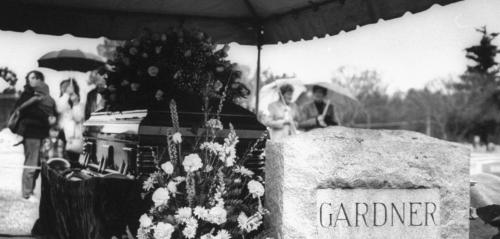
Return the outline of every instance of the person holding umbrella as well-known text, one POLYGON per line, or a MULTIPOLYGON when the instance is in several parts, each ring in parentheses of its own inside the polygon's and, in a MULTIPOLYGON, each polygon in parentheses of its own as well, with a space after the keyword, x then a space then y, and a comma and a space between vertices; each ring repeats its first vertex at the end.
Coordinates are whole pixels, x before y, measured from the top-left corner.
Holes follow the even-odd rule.
POLYGON ((276 141, 288 136, 293 135, 297 133, 297 124, 299 117, 299 113, 297 105, 292 101, 292 97, 294 90, 293 86, 289 84, 284 84, 279 87, 279 99, 268 106, 269 114, 268 116, 264 117, 264 124, 270 128, 270 134, 271 140, 276 141))
POLYGON ((319 128, 323 128, 329 126, 339 125, 338 121, 335 114, 334 107, 326 98, 328 91, 327 89, 323 87, 315 84, 312 88, 313 97, 313 101, 309 103, 304 105, 301 110, 302 119, 299 123, 299 128, 307 131, 312 129, 319 128))

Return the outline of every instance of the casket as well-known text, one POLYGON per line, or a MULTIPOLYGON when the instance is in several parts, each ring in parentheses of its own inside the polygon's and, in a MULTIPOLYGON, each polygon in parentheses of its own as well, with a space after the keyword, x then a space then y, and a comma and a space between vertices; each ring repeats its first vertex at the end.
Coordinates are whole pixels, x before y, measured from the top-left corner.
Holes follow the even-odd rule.
MULTIPOLYGON (((86 170, 95 174, 103 176, 110 174, 118 174, 136 177, 144 177, 157 170, 157 166, 168 158, 168 143, 167 136, 179 131, 183 137, 182 148, 184 152, 191 151, 197 141, 205 132, 203 125, 206 116, 201 110, 201 101, 195 97, 189 98, 176 99, 179 124, 179 130, 175 129, 172 119, 169 104, 151 109, 128 110, 119 112, 95 112, 84 124, 84 149, 80 160, 86 170)), ((217 138, 225 138, 229 132, 229 125, 232 124, 239 138, 237 149, 238 156, 242 157, 248 155, 244 165, 258 174, 262 173, 263 161, 260 150, 250 152, 249 150, 256 142, 260 142, 260 146, 264 145, 265 141, 257 141, 264 135, 266 128, 259 122, 253 113, 233 103, 225 103, 220 115, 220 119, 225 129, 217 133, 217 138)))

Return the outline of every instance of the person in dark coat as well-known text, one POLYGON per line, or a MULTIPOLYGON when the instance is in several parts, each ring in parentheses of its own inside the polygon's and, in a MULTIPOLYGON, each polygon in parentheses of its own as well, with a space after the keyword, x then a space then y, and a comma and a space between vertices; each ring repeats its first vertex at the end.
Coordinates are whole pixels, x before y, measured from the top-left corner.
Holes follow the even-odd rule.
POLYGON ((338 121, 335 114, 334 106, 325 100, 327 93, 327 89, 323 87, 319 86, 314 86, 312 90, 313 94, 314 101, 310 103, 304 105, 301 110, 301 120, 299 123, 299 128, 307 131, 312 129, 319 128, 323 128, 328 126, 339 125, 338 121), (326 110, 325 107, 329 107, 326 110))
POLYGON ((85 106, 85 120, 89 119, 92 113, 106 108, 106 83, 105 76, 102 75, 98 73, 95 77, 97 78, 95 84, 95 88, 88 92, 87 95, 85 106))
POLYGON ((21 135, 23 140, 25 159, 24 165, 27 166, 23 171, 22 178, 22 197, 31 201, 36 200, 33 194, 36 180, 40 171, 32 167, 36 167, 40 166, 40 152, 42 140, 49 136, 49 131, 51 124, 54 124, 56 120, 56 107, 55 102, 48 94, 48 88, 44 82, 44 75, 38 71, 30 71, 26 77, 26 84, 22 93, 15 105, 15 110, 19 111, 20 116, 14 133, 21 135), (33 103, 29 103, 35 99, 37 100, 33 103))

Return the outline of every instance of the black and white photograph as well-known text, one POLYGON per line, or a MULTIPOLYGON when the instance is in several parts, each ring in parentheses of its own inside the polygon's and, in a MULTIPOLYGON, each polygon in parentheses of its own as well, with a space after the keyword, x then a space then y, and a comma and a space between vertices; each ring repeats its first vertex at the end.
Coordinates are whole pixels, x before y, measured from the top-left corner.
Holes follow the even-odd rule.
POLYGON ((0 238, 47 239, 500 239, 500 0, 57 0, 3 0, 0 17, 0 238))

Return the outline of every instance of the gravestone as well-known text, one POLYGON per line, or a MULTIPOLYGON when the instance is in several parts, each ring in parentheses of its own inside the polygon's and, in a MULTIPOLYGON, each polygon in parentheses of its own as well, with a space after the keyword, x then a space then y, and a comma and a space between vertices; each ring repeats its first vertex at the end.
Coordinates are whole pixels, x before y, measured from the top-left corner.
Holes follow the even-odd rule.
POLYGON ((340 127, 331 127, 326 129, 317 130, 294 136, 280 142, 268 142, 266 149, 266 206, 271 212, 268 218, 277 239, 314 238, 374 238, 378 239, 405 238, 424 238, 428 239, 441 238, 469 238, 469 166, 470 152, 468 148, 462 145, 432 138, 416 132, 356 129, 340 127))

